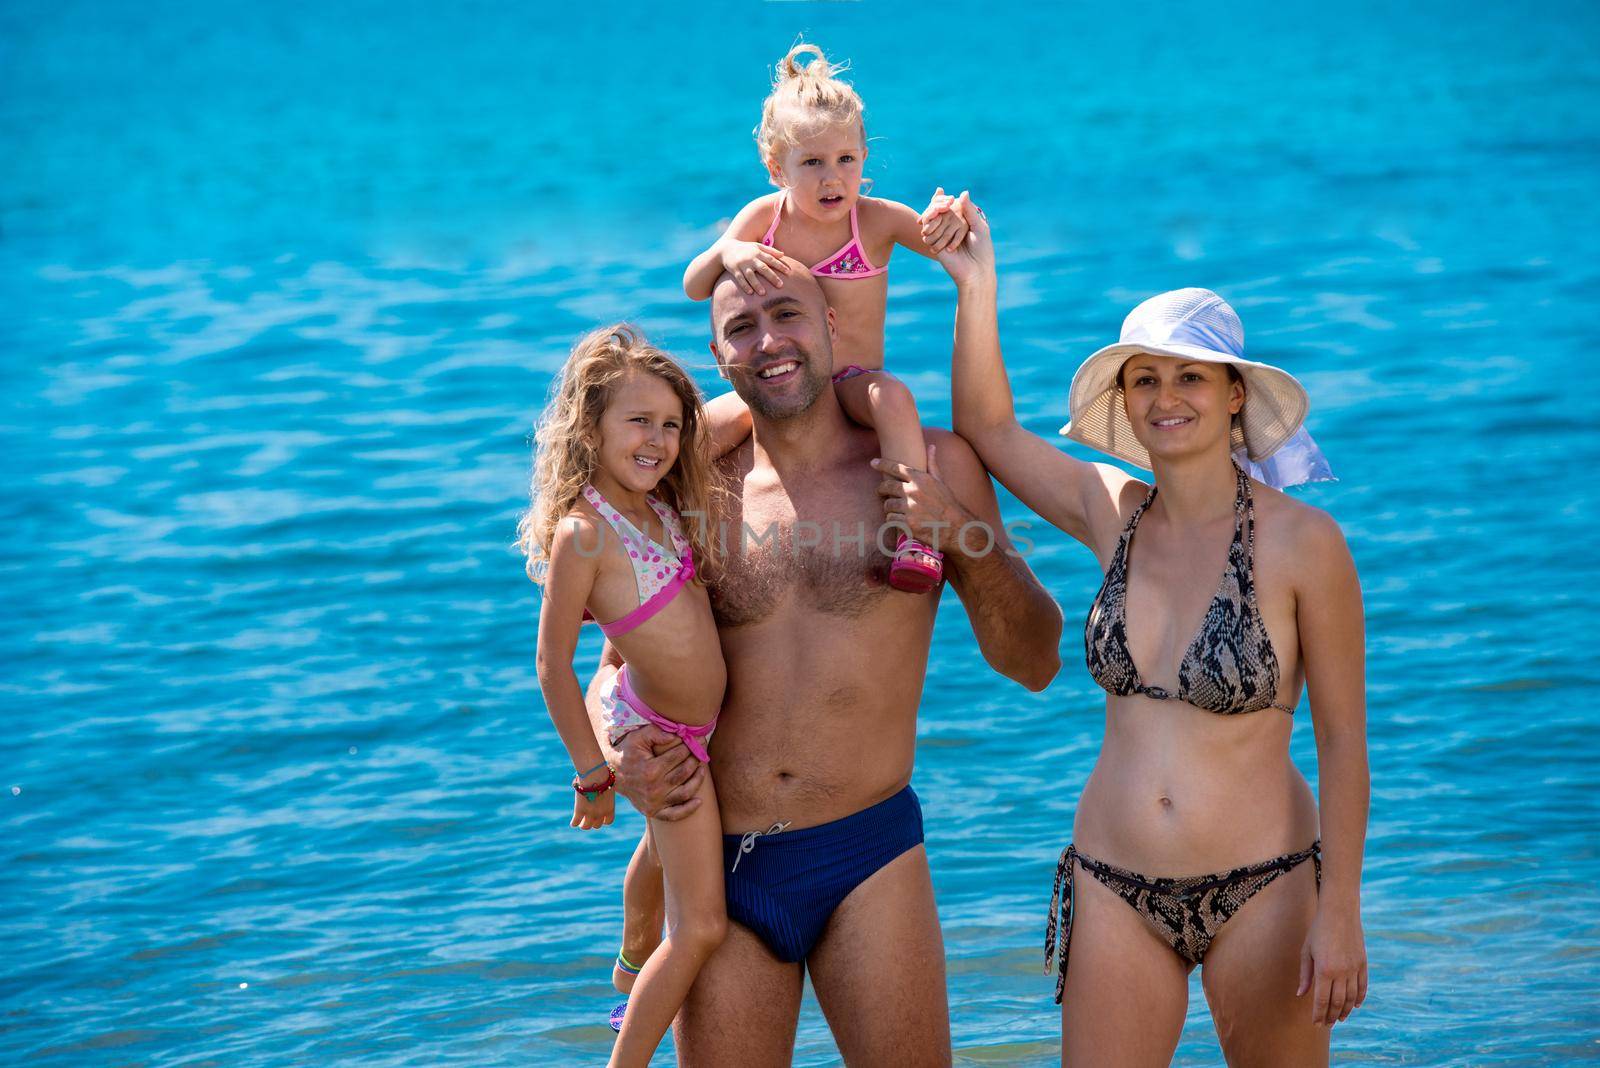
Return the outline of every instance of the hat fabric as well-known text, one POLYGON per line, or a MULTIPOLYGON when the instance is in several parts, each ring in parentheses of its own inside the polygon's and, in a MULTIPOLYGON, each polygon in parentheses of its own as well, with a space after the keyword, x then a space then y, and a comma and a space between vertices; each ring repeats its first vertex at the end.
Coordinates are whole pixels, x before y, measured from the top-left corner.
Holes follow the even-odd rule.
POLYGON ((1243 447, 1251 461, 1265 460, 1293 436, 1309 410, 1309 394, 1293 376, 1274 366, 1244 359, 1244 332, 1236 312, 1217 293, 1197 287, 1164 292, 1141 303, 1125 318, 1118 343, 1104 347, 1087 358, 1074 375, 1069 392, 1070 422, 1060 430, 1067 437, 1148 470, 1152 467, 1148 452, 1138 441, 1127 416, 1118 379, 1122 365, 1133 355, 1150 354, 1235 366, 1246 384, 1246 398, 1233 432, 1232 447, 1243 447))

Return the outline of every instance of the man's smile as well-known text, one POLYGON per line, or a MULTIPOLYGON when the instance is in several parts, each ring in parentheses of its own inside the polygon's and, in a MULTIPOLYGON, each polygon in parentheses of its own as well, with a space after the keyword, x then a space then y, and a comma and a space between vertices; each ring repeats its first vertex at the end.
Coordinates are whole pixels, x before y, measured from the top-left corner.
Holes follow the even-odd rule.
POLYGON ((798 370, 800 365, 797 361, 790 359, 769 365, 757 372, 757 377, 765 381, 771 381, 784 379, 798 370))

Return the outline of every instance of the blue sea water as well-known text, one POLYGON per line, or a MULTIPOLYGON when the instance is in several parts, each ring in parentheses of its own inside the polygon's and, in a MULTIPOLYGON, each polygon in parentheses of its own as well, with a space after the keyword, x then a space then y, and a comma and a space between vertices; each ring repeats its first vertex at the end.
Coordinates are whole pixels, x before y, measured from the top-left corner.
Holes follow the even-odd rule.
MULTIPOLYGON (((1301 493, 1339 518, 1362 573, 1368 614, 1373 802, 1363 905, 1373 980, 1368 1005, 1334 1032, 1338 1064, 1503 1065, 1600 1062, 1600 752, 1595 469, 1600 450, 1591 386, 1600 286, 1600 8, 1583 1, 1538 5, 1227 3, 1215 5, 609 4, 562 10, 472 2, 101 3, 12 0, 0 7, 0 573, 4 581, 0 1062, 51 1064, 581 1064, 603 1059, 622 867, 641 825, 630 812, 605 836, 569 831, 565 761, 532 677, 535 597, 509 544, 529 478, 529 426, 572 339, 597 323, 626 316, 694 364, 706 386, 704 311, 679 293, 680 268, 765 181, 749 136, 770 65, 801 30, 845 58, 868 105, 876 193, 921 205, 936 184, 973 189, 998 231, 1006 353, 1028 426, 1053 435, 1071 371, 1144 295, 1183 284, 1217 288, 1241 311, 1252 352, 1294 370, 1313 394, 1312 427, 1342 479, 1301 493)), ((1067 611, 1066 669, 1038 696, 990 675, 953 596, 941 608, 916 766, 946 944, 956 1057, 963 1064, 1055 1064, 1059 1022, 1039 952, 1050 878, 1101 736, 1103 699, 1080 666, 1075 627, 1099 577, 1087 552, 1037 523, 1031 563, 1067 611)), ((900 252, 891 275, 889 358, 934 422, 948 421, 951 287, 939 269, 900 252)), ((1222 1063, 1196 983, 1178 1064, 1222 1063)), ((837 1061, 815 1001, 807 1000, 795 1063, 837 1061)), ((1316 767, 1309 717, 1299 717, 1293 751, 1309 776, 1316 767)))

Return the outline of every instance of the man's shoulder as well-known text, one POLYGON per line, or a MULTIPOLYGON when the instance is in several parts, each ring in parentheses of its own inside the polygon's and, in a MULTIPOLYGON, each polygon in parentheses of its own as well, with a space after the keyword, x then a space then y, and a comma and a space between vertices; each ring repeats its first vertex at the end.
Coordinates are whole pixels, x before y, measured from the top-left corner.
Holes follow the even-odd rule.
POLYGON ((923 426, 924 437, 933 453, 933 463, 937 465, 943 478, 948 482, 953 478, 975 480, 987 477, 987 471, 976 452, 967 440, 957 433, 943 428, 923 426))
POLYGON ((925 424, 923 430, 926 439, 932 444, 942 445, 947 442, 959 443, 959 446, 971 451, 971 446, 962 436, 952 430, 936 426, 929 426, 925 424))
POLYGON ((727 452, 715 458, 712 467, 714 477, 722 481, 722 489, 737 493, 739 482, 751 469, 754 463, 754 434, 752 433, 727 452))

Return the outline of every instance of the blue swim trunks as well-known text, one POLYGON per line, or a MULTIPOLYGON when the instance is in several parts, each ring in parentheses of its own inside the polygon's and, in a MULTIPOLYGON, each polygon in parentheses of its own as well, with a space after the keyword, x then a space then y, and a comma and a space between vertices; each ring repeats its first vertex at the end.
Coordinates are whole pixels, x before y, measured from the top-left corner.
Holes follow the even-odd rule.
POLYGON ((808 956, 838 905, 861 883, 898 856, 923 842, 922 812, 916 795, 909 786, 884 801, 839 820, 808 828, 723 836, 727 915, 752 931, 784 962, 800 962, 808 956))

